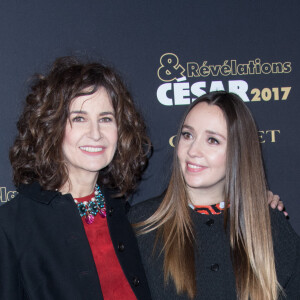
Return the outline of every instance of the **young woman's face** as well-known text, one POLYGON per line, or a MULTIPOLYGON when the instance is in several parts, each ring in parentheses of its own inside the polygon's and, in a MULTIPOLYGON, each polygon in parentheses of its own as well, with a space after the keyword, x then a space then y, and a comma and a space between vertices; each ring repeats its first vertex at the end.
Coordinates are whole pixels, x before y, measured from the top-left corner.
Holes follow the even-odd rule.
POLYGON ((227 138, 227 126, 226 121, 221 110, 218 106, 212 105, 203 102, 198 104, 190 111, 185 120, 178 146, 178 156, 183 175, 189 191, 193 193, 198 190, 213 189, 223 194, 225 178, 226 160, 227 138))
POLYGON ((70 176, 84 176, 92 173, 96 173, 108 165, 112 160, 116 150, 118 137, 117 126, 114 110, 110 99, 105 89, 101 88, 91 95, 81 96, 76 98, 71 102, 70 107, 69 119, 66 125, 64 138, 62 148, 68 170, 70 176))

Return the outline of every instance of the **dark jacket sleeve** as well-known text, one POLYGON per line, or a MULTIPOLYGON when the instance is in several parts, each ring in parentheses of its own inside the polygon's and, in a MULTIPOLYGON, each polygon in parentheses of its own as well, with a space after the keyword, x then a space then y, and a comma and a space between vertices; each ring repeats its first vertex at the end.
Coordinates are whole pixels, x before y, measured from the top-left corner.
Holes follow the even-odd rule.
POLYGON ((7 299, 11 300, 20 299, 28 299, 24 293, 21 283, 19 271, 18 262, 16 255, 11 243, 3 229, 0 226, 0 239, 1 243, 0 248, 0 299, 7 299))
POLYGON ((300 255, 299 242, 298 244, 298 248, 297 253, 298 253, 295 265, 295 269, 286 287, 285 291, 286 295, 286 299, 300 299, 300 255))
POLYGON ((300 299, 300 238, 294 230, 289 222, 285 217, 281 211, 271 209, 271 220, 272 232, 274 247, 275 262, 277 274, 277 278, 286 295, 287 296, 281 299, 300 299))

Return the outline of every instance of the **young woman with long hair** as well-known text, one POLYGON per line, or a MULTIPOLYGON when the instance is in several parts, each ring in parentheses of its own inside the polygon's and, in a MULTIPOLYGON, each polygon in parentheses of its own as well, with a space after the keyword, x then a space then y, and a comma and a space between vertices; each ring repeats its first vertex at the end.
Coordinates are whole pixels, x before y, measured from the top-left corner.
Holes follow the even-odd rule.
POLYGON ((129 216, 137 231, 140 250, 153 299, 207 299, 275 300, 285 296, 289 299, 300 299, 300 243, 299 238, 281 212, 268 209, 267 187, 256 126, 249 109, 237 95, 225 92, 214 92, 200 97, 188 109, 179 128, 175 148, 172 174, 168 188, 162 196, 140 203, 132 208, 129 216))

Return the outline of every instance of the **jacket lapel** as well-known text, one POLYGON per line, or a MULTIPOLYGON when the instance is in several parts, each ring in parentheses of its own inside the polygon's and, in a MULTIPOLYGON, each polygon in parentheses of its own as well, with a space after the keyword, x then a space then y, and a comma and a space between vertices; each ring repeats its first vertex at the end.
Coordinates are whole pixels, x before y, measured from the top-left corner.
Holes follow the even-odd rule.
POLYGON ((63 224, 62 229, 64 233, 66 245, 66 251, 68 251, 68 255, 72 263, 72 270, 76 282, 76 286, 80 293, 79 299, 103 299, 98 275, 89 244, 79 213, 72 197, 69 193, 68 194, 54 198, 52 204, 57 211, 58 215, 59 213, 60 224, 63 224))

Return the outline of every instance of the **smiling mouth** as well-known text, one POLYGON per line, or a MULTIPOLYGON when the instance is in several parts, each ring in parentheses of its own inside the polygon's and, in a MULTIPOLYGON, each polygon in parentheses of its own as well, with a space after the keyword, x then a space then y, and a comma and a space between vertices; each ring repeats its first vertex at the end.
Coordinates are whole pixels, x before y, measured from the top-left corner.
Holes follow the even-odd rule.
POLYGON ((84 151, 93 153, 97 152, 101 152, 104 148, 100 147, 79 147, 80 149, 84 151))
POLYGON ((208 167, 202 166, 201 166, 193 164, 187 163, 187 169, 192 172, 198 172, 206 169, 208 167))
POLYGON ((194 169, 199 169, 202 167, 194 165, 190 164, 188 164, 188 167, 194 169))

